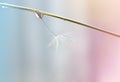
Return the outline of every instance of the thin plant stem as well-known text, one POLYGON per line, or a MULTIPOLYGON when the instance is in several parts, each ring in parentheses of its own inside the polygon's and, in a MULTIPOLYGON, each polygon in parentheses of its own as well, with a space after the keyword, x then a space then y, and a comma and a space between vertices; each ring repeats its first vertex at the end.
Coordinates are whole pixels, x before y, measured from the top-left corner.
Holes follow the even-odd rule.
MULTIPOLYGON (((80 25, 93 29, 107 34, 117 37, 120 37, 120 34, 118 34, 105 30, 101 28, 96 27, 88 24, 83 23, 79 21, 75 20, 65 17, 57 15, 52 13, 46 12, 40 10, 27 7, 15 5, 13 4, 4 3, 0 2, 0 5, 3 6, 14 8, 18 9, 25 10, 36 13, 40 15, 44 15, 56 18, 64 20, 70 22, 80 25)), ((42 17, 41 16, 41 18, 42 18, 42 17)))

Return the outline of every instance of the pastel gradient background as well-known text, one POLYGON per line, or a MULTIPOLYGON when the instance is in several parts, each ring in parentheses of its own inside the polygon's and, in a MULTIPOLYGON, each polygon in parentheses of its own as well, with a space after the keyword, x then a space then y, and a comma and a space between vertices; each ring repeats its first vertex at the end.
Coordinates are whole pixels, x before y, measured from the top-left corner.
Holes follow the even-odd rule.
MULTIPOLYGON (((42 19, 37 18, 35 14, 30 12, 21 10, 3 7, 0 7, 0 82, 120 82, 120 55, 120 38, 115 37, 95 30, 68 22, 53 18, 44 15, 42 19), (51 34, 53 32, 55 36, 51 34)), ((10 3, 30 7, 57 14, 63 16, 71 18, 85 23, 101 28, 120 34, 119 24, 120 18, 119 13, 120 15, 120 9, 119 11, 120 4, 120 0, 62 0, 0 0, 0 2, 10 3)))
MULTIPOLYGON (((119 82, 120 80, 119 78, 120 74, 120 70, 119 72, 120 66, 120 59, 119 61, 120 55, 119 57, 120 53, 119 49, 120 47, 120 42, 119 44, 120 39, 118 38, 113 37, 108 35, 97 32, 93 32, 93 40, 92 40, 94 44, 93 45, 93 52, 96 59, 96 72, 94 74, 96 75, 96 79, 95 82, 119 82)), ((91 23, 92 24, 96 26, 98 26, 111 31, 119 34, 120 32, 119 26, 120 26, 119 22, 120 18, 119 14, 120 12, 119 7, 120 1, 118 0, 110 0, 112 1, 106 0, 92 0, 88 2, 90 3, 89 7, 90 5, 90 8, 91 6, 89 15, 91 16, 90 19, 92 20, 91 23)))

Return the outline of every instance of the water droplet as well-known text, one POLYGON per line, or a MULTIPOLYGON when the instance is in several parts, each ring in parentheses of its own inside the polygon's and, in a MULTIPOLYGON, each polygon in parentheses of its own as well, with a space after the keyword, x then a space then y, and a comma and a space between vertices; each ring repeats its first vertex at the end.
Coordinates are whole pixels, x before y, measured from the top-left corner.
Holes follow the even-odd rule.
POLYGON ((5 6, 1 6, 1 8, 8 8, 5 6))
POLYGON ((37 18, 43 19, 41 18, 43 18, 43 14, 39 13, 36 12, 35 14, 37 18))

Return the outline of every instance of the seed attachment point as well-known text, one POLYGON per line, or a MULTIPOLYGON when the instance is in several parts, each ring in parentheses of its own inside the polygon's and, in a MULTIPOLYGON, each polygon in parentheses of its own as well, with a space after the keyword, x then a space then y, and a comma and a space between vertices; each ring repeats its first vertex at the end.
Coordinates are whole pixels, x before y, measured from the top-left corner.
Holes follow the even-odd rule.
POLYGON ((42 19, 44 15, 41 13, 36 11, 35 13, 36 17, 42 19))

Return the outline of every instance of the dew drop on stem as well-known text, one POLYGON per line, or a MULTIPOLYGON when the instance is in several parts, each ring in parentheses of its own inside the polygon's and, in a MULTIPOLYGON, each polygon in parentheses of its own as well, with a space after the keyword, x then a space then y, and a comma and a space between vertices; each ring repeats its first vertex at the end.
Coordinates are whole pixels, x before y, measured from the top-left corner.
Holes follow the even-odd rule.
POLYGON ((36 12, 35 13, 36 17, 42 19, 43 18, 43 14, 36 12))

